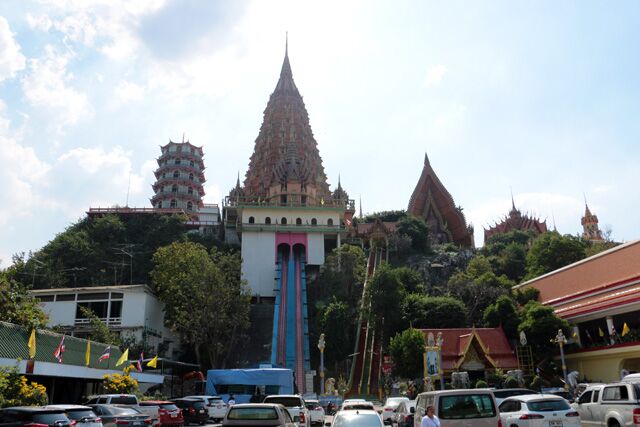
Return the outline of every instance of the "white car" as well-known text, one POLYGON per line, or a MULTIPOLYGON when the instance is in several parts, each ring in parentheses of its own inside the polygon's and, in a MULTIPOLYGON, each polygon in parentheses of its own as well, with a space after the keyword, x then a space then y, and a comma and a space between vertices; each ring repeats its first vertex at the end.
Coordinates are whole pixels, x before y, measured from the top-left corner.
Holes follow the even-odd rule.
POLYGON ((218 421, 222 420, 225 416, 229 407, 227 405, 220 396, 204 395, 192 395, 190 396, 185 396, 185 398, 194 399, 204 400, 207 409, 209 414, 209 418, 218 421))
POLYGON ((333 420, 332 427, 383 427, 383 424, 379 414, 375 411, 368 410, 356 411, 341 411, 336 414, 333 420))
POLYGON ((363 401, 365 400, 361 401, 353 402, 354 401, 343 403, 343 404, 340 410, 342 411, 355 410, 371 410, 375 411, 375 407, 373 403, 369 401, 363 401))
POLYGON ((305 400, 306 407, 309 411, 310 419, 311 424, 317 424, 324 425, 324 418, 325 414, 324 410, 320 404, 319 400, 305 400))
POLYGON ((391 397, 386 400, 383 409, 383 414, 382 418, 384 424, 391 424, 394 416, 394 412, 397 408, 401 402, 409 401, 408 397, 391 397))
POLYGON ((511 397, 504 400, 499 407, 500 416, 503 426, 511 427, 515 426, 520 427, 536 427, 544 425, 550 427, 581 427, 580 417, 577 411, 570 406, 568 401, 556 395, 548 394, 534 394, 532 395, 523 395, 511 397))

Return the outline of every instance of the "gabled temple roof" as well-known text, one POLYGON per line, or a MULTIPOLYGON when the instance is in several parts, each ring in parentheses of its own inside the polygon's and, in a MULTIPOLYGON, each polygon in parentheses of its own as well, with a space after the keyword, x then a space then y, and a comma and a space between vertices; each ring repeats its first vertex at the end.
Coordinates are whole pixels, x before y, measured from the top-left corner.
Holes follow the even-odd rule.
POLYGON ((507 216, 504 217, 501 222, 496 224, 488 229, 484 229, 484 240, 485 242, 490 238, 495 235, 517 230, 524 231, 533 231, 537 234, 541 234, 548 231, 546 222, 527 214, 523 214, 516 207, 512 195, 512 208, 507 216))
POLYGON ((285 185, 290 182, 300 183, 305 187, 315 186, 317 196, 327 198, 331 195, 320 155, 309 122, 308 114, 302 98, 294 82, 287 47, 278 82, 264 112, 263 120, 244 182, 244 194, 249 197, 266 196, 273 185, 285 185))
POLYGON ((466 247, 473 247, 473 234, 471 228, 467 226, 465 218, 460 208, 456 207, 455 203, 451 195, 439 179, 430 164, 427 154, 425 152, 424 168, 410 199, 407 211, 411 214, 425 219, 432 237, 440 235, 444 238, 446 233, 446 241, 466 247))

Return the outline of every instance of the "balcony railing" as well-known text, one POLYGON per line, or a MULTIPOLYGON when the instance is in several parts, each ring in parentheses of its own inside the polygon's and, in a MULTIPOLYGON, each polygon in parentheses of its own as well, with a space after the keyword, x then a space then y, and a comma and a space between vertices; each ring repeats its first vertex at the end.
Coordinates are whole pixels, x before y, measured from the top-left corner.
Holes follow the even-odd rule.
POLYGON ((246 206, 259 207, 290 208, 318 208, 341 209, 355 212, 355 201, 352 199, 323 199, 307 201, 301 201, 301 199, 296 197, 287 197, 287 201, 282 201, 280 196, 274 196, 270 198, 252 197, 231 197, 227 196, 224 200, 224 207, 242 207, 246 206))
MULTIPOLYGON (((120 317, 110 317, 106 318, 100 318, 100 320, 108 326, 120 326, 122 322, 122 318, 120 317)), ((76 318, 74 322, 76 326, 90 325, 90 319, 82 318, 76 318)))

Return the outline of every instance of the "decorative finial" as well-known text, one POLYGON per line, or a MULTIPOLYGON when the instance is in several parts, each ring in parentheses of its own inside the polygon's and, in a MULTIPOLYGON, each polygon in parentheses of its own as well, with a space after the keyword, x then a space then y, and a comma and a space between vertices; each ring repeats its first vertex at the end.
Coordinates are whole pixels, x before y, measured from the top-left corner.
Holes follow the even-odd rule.
POLYGON ((239 169, 237 175, 237 180, 236 187, 239 188, 240 188, 240 178, 239 169))
POLYGON ((510 185, 510 190, 512 202, 512 210, 515 211, 516 209, 514 199, 512 188, 510 185))
POLYGON ((425 151, 424 164, 426 166, 430 164, 428 156, 426 152, 425 151))
POLYGON ((286 31, 285 36, 285 56, 288 56, 288 31, 286 31))
POLYGON ((185 141, 185 133, 183 130, 182 143, 186 142, 185 141))
POLYGON ((361 219, 363 218, 362 207, 362 198, 360 194, 360 200, 359 215, 361 219))
POLYGON ((552 210, 552 215, 553 227, 553 231, 556 232, 557 232, 556 224, 555 219, 555 217, 553 212, 552 210))

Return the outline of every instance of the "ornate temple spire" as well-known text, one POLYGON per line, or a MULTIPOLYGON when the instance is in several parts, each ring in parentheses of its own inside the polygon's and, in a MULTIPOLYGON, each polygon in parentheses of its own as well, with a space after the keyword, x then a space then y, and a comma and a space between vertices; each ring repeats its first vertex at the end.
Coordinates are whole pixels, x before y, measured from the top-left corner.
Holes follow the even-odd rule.
POLYGON ((485 243, 494 235, 506 233, 517 230, 522 231, 533 231, 536 235, 541 234, 547 231, 546 219, 545 222, 536 217, 527 213, 523 214, 516 208, 514 200, 513 192, 511 189, 511 195, 512 207, 507 216, 504 217, 501 222, 484 230, 484 239, 485 243))
POLYGON ((583 232, 582 237, 587 240, 594 241, 603 241, 602 233, 599 228, 599 224, 598 217, 591 212, 588 206, 587 202, 586 195, 584 196, 585 202, 585 213, 581 220, 581 224, 583 227, 583 232))

